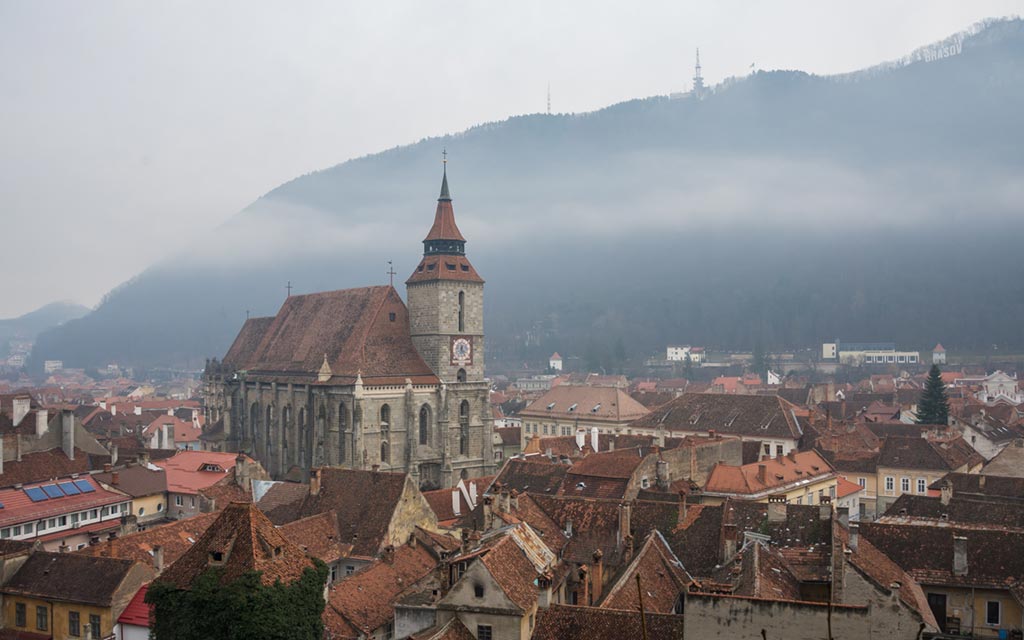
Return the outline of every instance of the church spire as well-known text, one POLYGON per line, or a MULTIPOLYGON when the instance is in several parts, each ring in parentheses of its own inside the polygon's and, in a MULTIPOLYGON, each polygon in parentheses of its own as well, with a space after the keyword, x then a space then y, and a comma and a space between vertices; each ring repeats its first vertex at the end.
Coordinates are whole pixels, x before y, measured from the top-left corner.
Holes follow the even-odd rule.
POLYGON ((445 149, 442 154, 443 156, 443 176, 440 194, 438 200, 441 201, 451 201, 447 179, 446 169, 447 163, 447 152, 445 149))

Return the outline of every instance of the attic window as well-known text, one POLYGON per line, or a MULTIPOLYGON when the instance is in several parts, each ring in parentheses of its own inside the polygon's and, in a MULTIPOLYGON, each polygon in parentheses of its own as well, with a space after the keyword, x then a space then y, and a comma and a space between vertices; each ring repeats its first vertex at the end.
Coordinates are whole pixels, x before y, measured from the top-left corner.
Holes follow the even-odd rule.
POLYGON ((396 320, 396 313, 394 312, 389 312, 389 321, 391 322, 395 322, 396 320))
POLYGON ((781 474, 774 474, 776 479, 781 480, 785 479, 783 478, 785 477, 781 474))
POLYGON ((450 271, 455 271, 457 266, 453 263, 445 263, 446 268, 450 271))
POLYGON ((568 412, 574 412, 578 406, 578 403, 574 403, 568 408, 568 412))
POLYGON ((424 269, 424 265, 422 264, 420 264, 417 269, 418 272, 422 272, 424 269))
POLYGON ((474 597, 479 598, 483 598, 485 593, 484 585, 477 583, 474 586, 474 597))
POLYGON ((273 556, 276 557, 280 556, 282 551, 282 547, 278 546, 275 546, 273 552, 273 556))
POLYGON ((701 412, 697 411, 691 416, 690 421, 689 419, 690 424, 696 424, 699 420, 701 416, 701 412))
POLYGON ((434 263, 429 263, 431 264, 427 264, 427 269, 428 271, 432 271, 434 270, 436 266, 434 263))
POLYGON ((547 410, 550 411, 555 407, 555 403, 554 402, 547 404, 547 410))
POLYGON ((215 564, 219 564, 223 563, 224 559, 223 553, 219 551, 210 551, 210 562, 215 564))
POLYGON ((586 488, 586 484, 583 482, 578 482, 576 486, 577 491, 578 490, 582 490, 586 488))

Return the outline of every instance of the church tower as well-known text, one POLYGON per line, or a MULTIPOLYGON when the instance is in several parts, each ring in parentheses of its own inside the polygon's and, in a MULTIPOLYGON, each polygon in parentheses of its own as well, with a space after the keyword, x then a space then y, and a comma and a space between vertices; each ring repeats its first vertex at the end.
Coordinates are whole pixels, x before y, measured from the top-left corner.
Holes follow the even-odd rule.
POLYGON ((422 260, 406 282, 411 337, 416 349, 439 378, 445 382, 478 382, 484 379, 483 282, 465 255, 465 239, 456 225, 447 179, 445 167, 433 225, 423 241, 424 251, 422 260))

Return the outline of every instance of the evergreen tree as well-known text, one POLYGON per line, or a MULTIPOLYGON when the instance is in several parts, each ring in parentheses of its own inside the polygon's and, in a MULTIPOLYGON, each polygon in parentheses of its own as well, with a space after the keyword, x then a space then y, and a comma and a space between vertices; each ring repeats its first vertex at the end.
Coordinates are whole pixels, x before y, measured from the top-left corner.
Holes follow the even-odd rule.
POLYGON ((917 417, 917 424, 939 424, 944 425, 948 424, 949 412, 948 398, 945 384, 942 380, 939 365, 932 365, 925 386, 918 404, 917 417))

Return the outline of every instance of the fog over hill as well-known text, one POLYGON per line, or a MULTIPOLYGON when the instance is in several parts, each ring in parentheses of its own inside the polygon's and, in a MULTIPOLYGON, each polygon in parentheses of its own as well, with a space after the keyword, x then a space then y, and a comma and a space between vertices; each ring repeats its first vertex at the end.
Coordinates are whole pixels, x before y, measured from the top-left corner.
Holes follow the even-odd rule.
POLYGON ((700 101, 692 96, 646 98, 579 115, 527 115, 363 157, 291 181, 273 190, 202 239, 194 250, 154 266, 114 291, 91 314, 42 334, 32 361, 59 357, 69 366, 94 366, 113 361, 140 366, 201 366, 205 357, 222 355, 247 315, 273 315, 290 280, 298 293, 387 282, 386 261, 393 259, 399 284, 417 265, 439 187, 441 149, 448 148, 451 193, 470 259, 486 281, 487 355, 509 361, 548 354, 588 354, 597 366, 619 341, 628 353, 654 352, 674 340, 734 349, 806 347, 830 337, 894 340, 907 347, 927 348, 939 340, 950 349, 1024 348, 1018 318, 1024 316, 1024 285, 1019 248, 1024 226, 1024 22, 997 20, 892 64, 845 76, 817 77, 797 71, 761 72, 721 84, 700 101))

